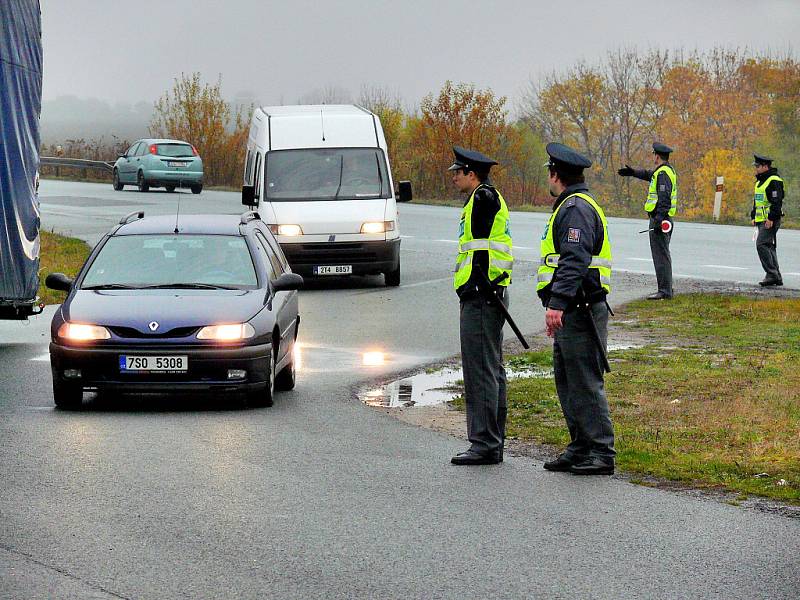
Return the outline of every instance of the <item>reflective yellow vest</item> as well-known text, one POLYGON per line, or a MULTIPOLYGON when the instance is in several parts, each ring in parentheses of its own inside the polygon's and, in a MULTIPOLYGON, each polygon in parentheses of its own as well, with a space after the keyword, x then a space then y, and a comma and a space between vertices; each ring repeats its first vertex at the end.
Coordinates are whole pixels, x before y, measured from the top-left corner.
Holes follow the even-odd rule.
POLYGON ((767 220, 770 208, 770 201, 766 194, 766 189, 772 181, 777 181, 784 182, 778 175, 773 175, 769 177, 762 183, 757 180, 755 184, 754 196, 755 214, 754 220, 757 222, 763 222, 767 220))
POLYGON ((506 286, 510 283, 513 264, 512 239, 510 234, 509 213, 505 202, 501 194, 497 192, 501 207, 495 216, 488 239, 477 239, 473 237, 471 229, 471 219, 475 195, 482 186, 478 186, 472 193, 462 212, 460 221, 459 246, 454 275, 454 288, 458 289, 469 281, 472 270, 472 259, 475 251, 484 250, 488 251, 489 261, 489 267, 487 275, 490 281, 507 272, 509 276, 498 285, 506 286))
POLYGON ((560 255, 556 253, 553 235, 555 219, 560 209, 568 199, 574 196, 580 197, 589 203, 598 214, 603 225, 603 243, 599 254, 592 257, 589 268, 598 270, 601 286, 606 292, 610 294, 611 286, 612 258, 611 247, 608 234, 607 221, 603 211, 599 206, 589 195, 582 193, 576 193, 565 198, 552 214, 548 223, 541 241, 541 259, 537 277, 537 291, 541 290, 551 284, 555 272, 557 268, 560 255))
POLYGON ((662 165, 655 170, 651 178, 647 198, 645 202, 644 208, 646 212, 650 212, 654 210, 658 201, 657 184, 658 174, 663 171, 667 174, 672 184, 671 197, 671 206, 668 215, 675 216, 677 205, 677 177, 673 168, 668 165, 662 165))

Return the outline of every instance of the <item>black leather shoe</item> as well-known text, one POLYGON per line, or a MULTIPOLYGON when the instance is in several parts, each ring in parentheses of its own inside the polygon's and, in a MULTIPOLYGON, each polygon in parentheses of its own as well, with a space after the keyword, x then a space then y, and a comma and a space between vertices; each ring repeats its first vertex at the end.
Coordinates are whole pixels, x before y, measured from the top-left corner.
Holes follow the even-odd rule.
POLYGON ((782 286, 783 284, 781 279, 770 278, 766 278, 758 283, 761 287, 775 286, 782 286))
POLYGON ((614 464, 606 462, 598 458, 589 458, 580 463, 574 464, 570 467, 569 471, 574 474, 579 475, 612 475, 615 469, 614 464))
POLYGON ((484 465, 497 464, 502 462, 502 458, 499 458, 495 455, 484 455, 470 450, 458 454, 451 459, 451 463, 455 465, 484 465))
POLYGON ((658 300, 669 299, 669 297, 665 294, 661 292, 657 292, 648 296, 647 297, 648 300, 658 300))
MULTIPOLYGON (((562 454, 560 456, 553 460, 545 462, 543 466, 545 470, 557 472, 568 472, 574 463, 574 459, 569 458, 562 454)), ((583 459, 579 459, 581 462, 583 459)))

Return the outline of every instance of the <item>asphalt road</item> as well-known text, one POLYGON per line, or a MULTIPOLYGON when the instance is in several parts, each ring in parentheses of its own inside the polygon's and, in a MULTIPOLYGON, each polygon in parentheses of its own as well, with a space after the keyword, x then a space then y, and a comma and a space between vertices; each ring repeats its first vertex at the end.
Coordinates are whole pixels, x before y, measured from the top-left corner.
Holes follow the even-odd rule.
MULTIPOLYGON (((582 478, 545 472, 535 460, 509 457, 502 466, 453 468, 448 458, 465 446, 460 441, 398 422, 353 400, 353 388, 360 382, 450 356, 458 352, 457 302, 449 286, 458 210, 412 204, 401 207, 403 286, 384 289, 380 277, 312 283, 301 295, 302 363, 295 392, 279 394, 272 409, 244 410, 227 399, 156 398, 90 404, 90 409, 71 414, 53 410, 47 349, 48 312, 28 324, 0 323, 0 598, 354 597, 489 598, 796 598, 799 585, 800 521, 633 485, 616 478, 582 478), (363 352, 384 351, 384 365, 363 366, 363 352)), ((125 213, 143 207, 147 214, 172 213, 180 196, 182 212, 240 212, 236 194, 206 191, 201 195, 111 191, 110 186, 42 181, 43 226, 94 241, 125 213)), ((678 224, 673 242, 675 272, 705 278, 756 281, 761 275, 748 228, 678 224)), ((533 293, 535 249, 546 215, 514 212, 511 221, 519 260, 512 289, 512 311, 526 333, 540 330, 544 314, 533 293)), ((616 268, 613 302, 619 303, 653 290, 653 277, 635 274, 652 271, 642 220, 611 219, 616 268)), ((800 288, 800 231, 778 236, 785 283, 800 288)))

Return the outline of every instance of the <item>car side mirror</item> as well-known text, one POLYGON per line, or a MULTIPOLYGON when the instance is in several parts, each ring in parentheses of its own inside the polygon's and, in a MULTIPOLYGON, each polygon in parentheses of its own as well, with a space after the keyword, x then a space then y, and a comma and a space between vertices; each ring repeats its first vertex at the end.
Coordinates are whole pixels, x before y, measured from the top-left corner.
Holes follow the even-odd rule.
POLYGON ((127 158, 127 154, 125 153, 121 153, 116 155, 118 156, 116 157, 121 158, 127 158))
POLYGON ((299 290, 304 284, 304 280, 301 275, 294 273, 284 273, 270 283, 274 292, 282 291, 299 290))
POLYGON ((242 204, 249 206, 257 206, 258 202, 255 197, 255 186, 245 185, 242 188, 242 204))
POLYGON ((73 280, 62 273, 51 273, 46 277, 45 286, 50 289, 60 291, 69 292, 73 284, 73 280))
POLYGON ((410 202, 413 197, 412 185, 410 181, 399 181, 398 187, 398 191, 399 191, 397 200, 400 202, 410 202))

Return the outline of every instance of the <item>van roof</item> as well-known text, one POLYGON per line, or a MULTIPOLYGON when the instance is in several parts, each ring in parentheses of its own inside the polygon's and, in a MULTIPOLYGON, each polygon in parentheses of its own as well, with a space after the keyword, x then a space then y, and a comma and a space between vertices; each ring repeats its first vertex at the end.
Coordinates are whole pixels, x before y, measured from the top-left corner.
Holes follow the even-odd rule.
POLYGON ((258 110, 254 116, 254 122, 261 121, 259 136, 270 150, 313 148, 359 147, 368 148, 383 147, 381 126, 377 118, 369 110, 353 105, 296 105, 292 106, 264 106, 259 111, 269 118, 260 117, 258 110))
POLYGON ((261 106, 261 110, 271 117, 292 116, 318 115, 322 109, 324 115, 355 115, 372 116, 371 112, 361 107, 354 105, 335 105, 291 105, 269 106, 261 106))

